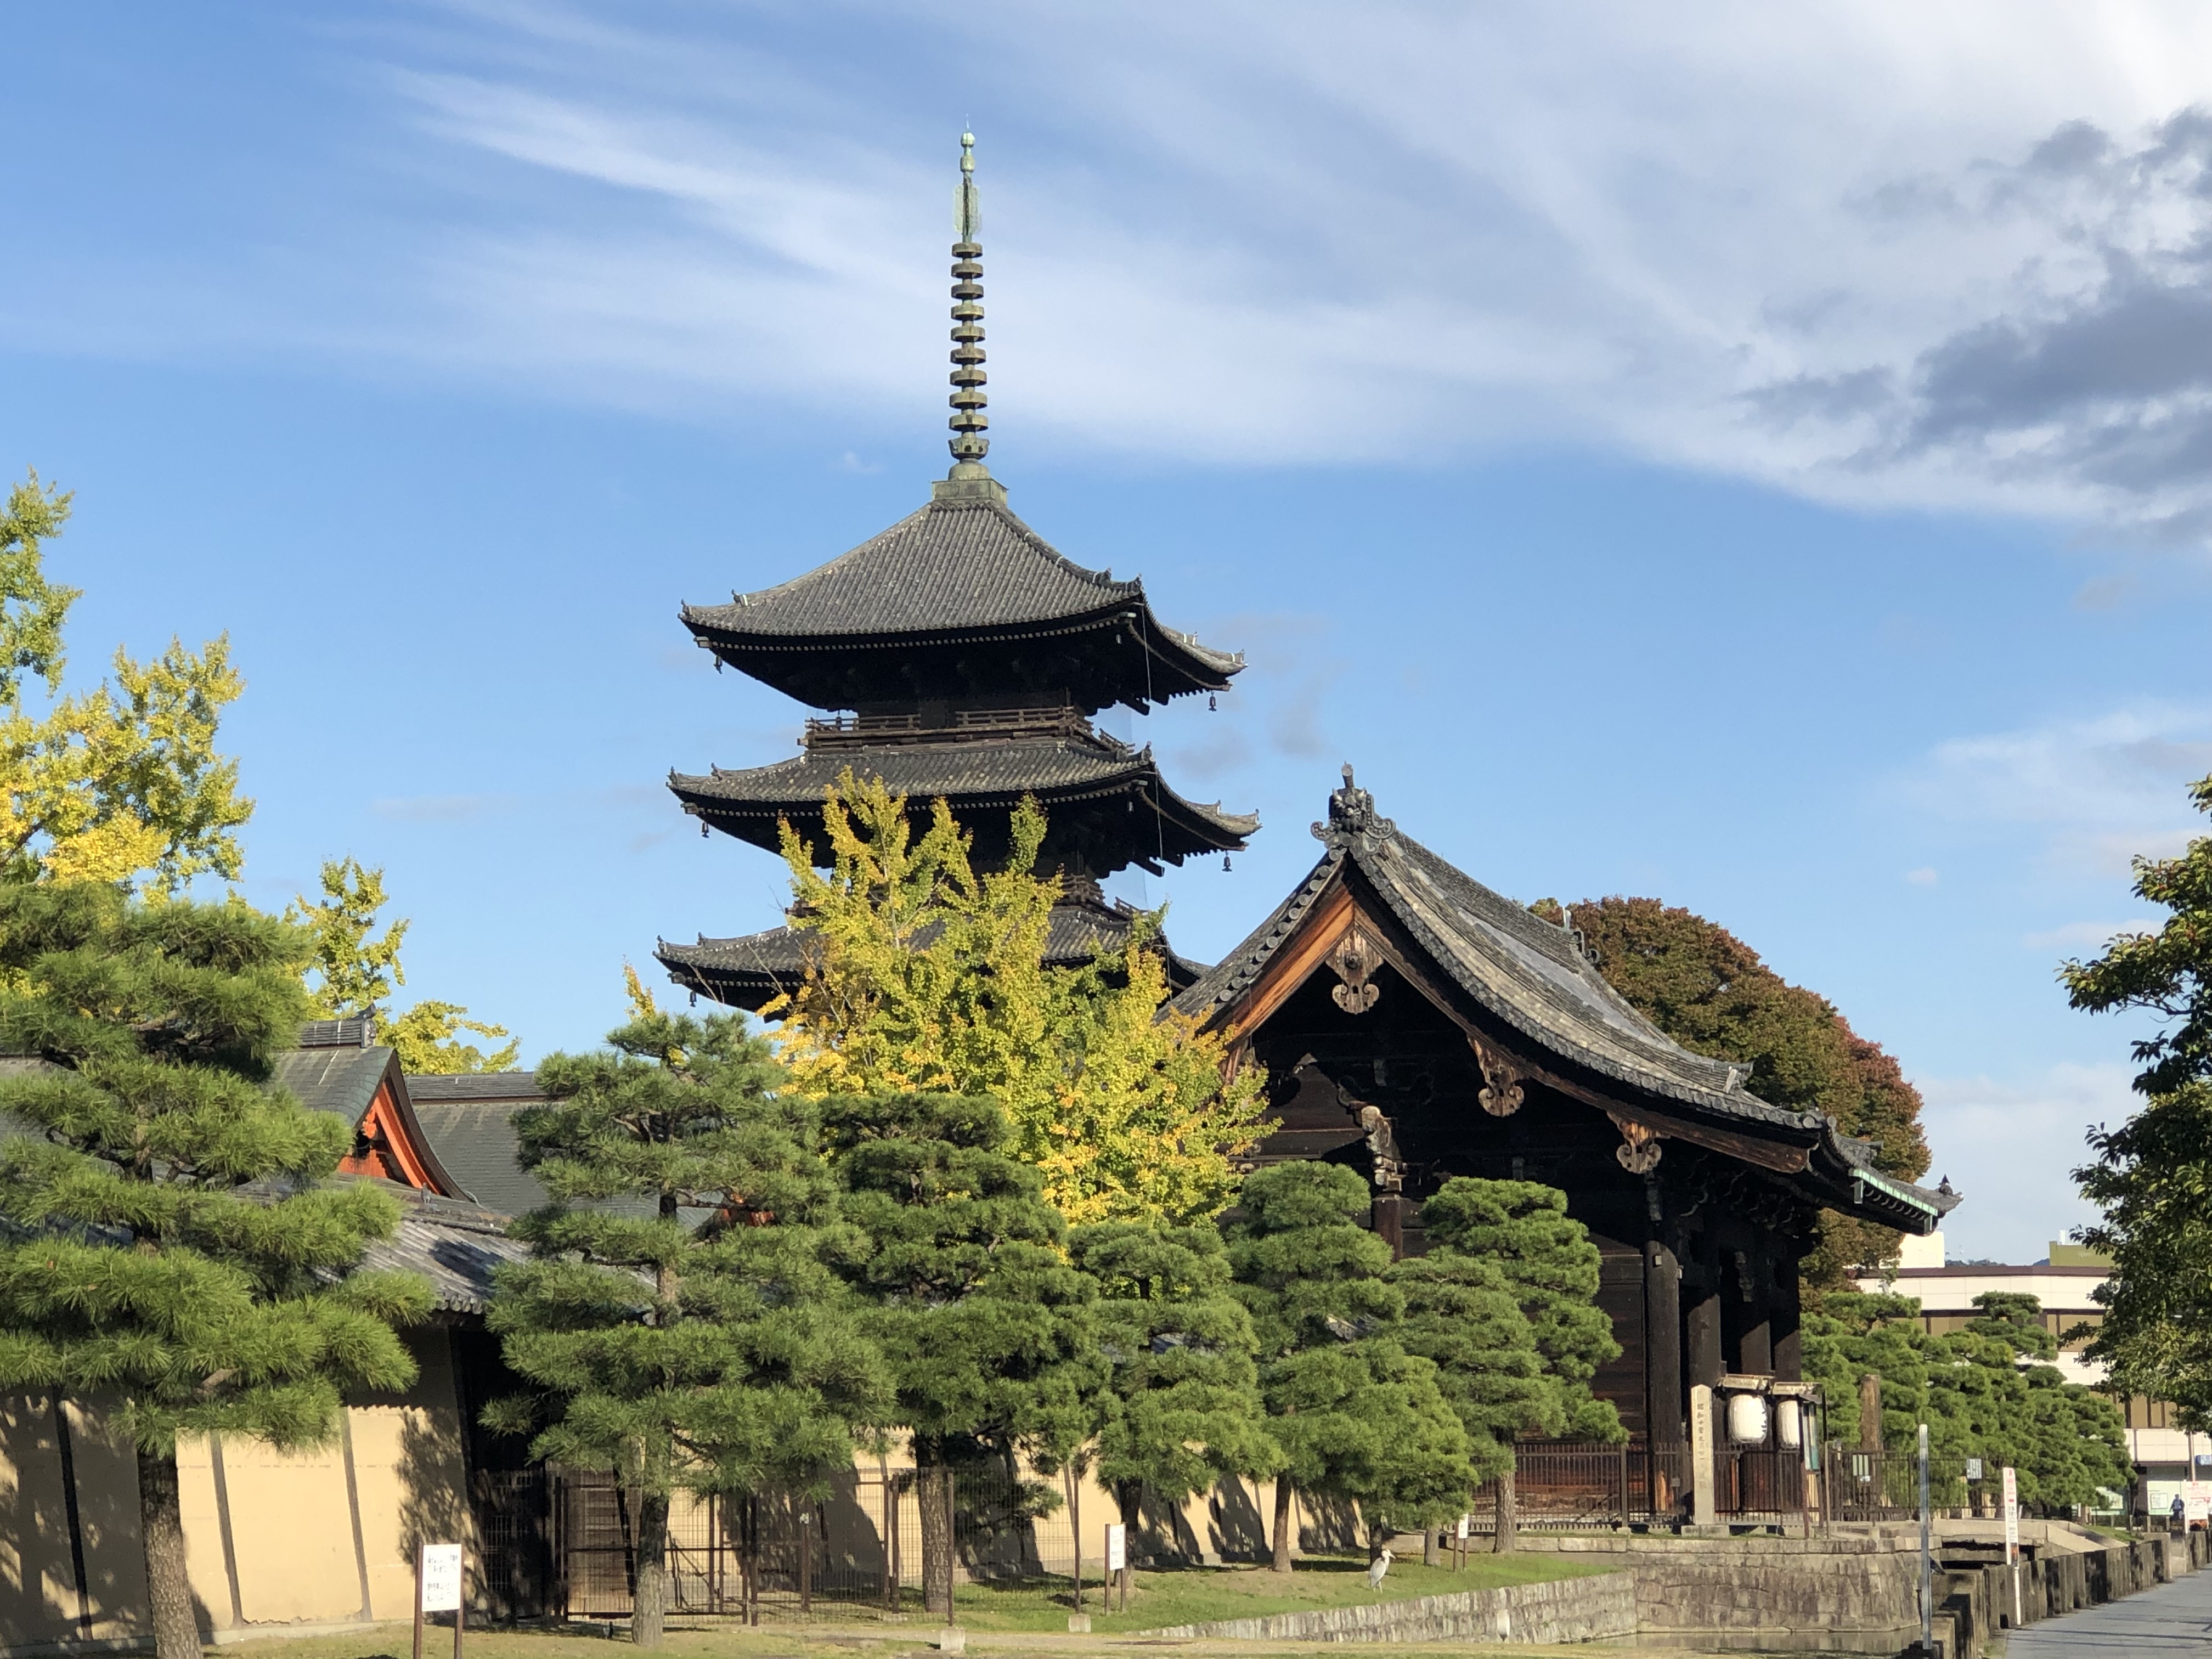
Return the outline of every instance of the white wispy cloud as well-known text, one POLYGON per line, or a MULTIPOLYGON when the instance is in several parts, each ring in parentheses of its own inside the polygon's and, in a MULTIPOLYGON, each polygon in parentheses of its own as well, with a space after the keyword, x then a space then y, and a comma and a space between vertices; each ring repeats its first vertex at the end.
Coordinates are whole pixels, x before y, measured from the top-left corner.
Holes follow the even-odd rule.
POLYGON ((2118 936, 2156 932, 2160 924, 2153 919, 2142 918, 2123 921, 2075 921, 2022 936, 2022 945, 2039 951, 2062 949, 2100 951, 2118 936))
POLYGON ((1955 739, 1941 744, 1902 783, 1902 793, 1929 815, 1961 823, 2027 825, 2040 832, 2047 856, 2059 866, 2102 875, 2125 872, 2133 856, 2171 856, 2205 827, 2185 793, 2185 784, 2212 772, 2212 706, 2148 703, 2087 718, 2061 720, 2014 732, 1955 739))
POLYGON ((1494 445, 1559 439, 1760 478, 1831 500, 1985 507, 2092 518, 2201 543, 2212 516, 2212 11, 2160 0, 2077 6, 2004 0, 1814 0, 1786 9, 1736 0, 1665 12, 1580 0, 1514 9, 1374 0, 1358 17, 1321 0, 1215 0, 1140 14, 1115 0, 945 14, 873 0, 696 9, 477 0, 379 36, 344 36, 385 102, 386 165, 416 195, 394 210, 390 177, 356 179, 374 231, 320 246, 301 221, 182 279, 153 251, 140 298, 118 304, 117 271, 78 271, 81 318, 61 290, 24 309, 52 343, 129 325, 122 349, 232 349, 255 325, 291 353, 374 358, 381 372, 484 375, 624 404, 743 408, 736 392, 890 427, 942 423, 945 222, 956 112, 981 131, 994 416, 1003 442, 1163 452, 1230 464, 1449 458, 1494 445))

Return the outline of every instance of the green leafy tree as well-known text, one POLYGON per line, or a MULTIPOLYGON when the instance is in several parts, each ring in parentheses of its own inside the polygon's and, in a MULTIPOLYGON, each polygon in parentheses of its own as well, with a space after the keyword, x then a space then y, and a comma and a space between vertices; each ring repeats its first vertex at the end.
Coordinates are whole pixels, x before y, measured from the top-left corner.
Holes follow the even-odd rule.
POLYGON ((173 896, 202 872, 234 879, 242 865, 235 831, 250 817, 253 803, 238 793, 237 763, 216 753, 221 713, 244 689, 229 661, 227 637, 217 637, 194 654, 173 640, 159 657, 140 662, 118 647, 112 660, 113 679, 82 693, 62 696, 65 623, 80 591, 47 580, 42 545, 66 526, 72 498, 44 487, 34 474, 12 489, 0 516, 0 879, 103 880, 173 896), (31 680, 42 681, 46 697, 35 708, 26 698, 31 680))
POLYGON ((2212 1432, 2212 1084, 2193 1081, 2153 1097, 2118 1127, 2094 1131, 2089 1139, 2097 1161, 2074 1172, 2084 1195, 2100 1208, 2101 1218, 2076 1234, 2081 1241, 2106 1253, 2115 1264, 2112 1276, 2094 1292, 2105 1311, 2086 1354, 2106 1364, 2115 1390, 2172 1402, 2181 1427, 2192 1432, 2212 1432))
MULTIPOLYGON (((2212 1082, 2212 835, 2196 838, 2174 859, 2136 859, 2133 893, 2170 914, 2156 932, 2118 936, 2094 962, 2068 962, 2060 973, 2074 1006, 2095 1013, 2129 1009, 2148 1012, 2166 1023, 2156 1034, 2135 1044, 2135 1056, 2145 1067, 2135 1081, 2137 1091, 2151 1097, 2174 1092, 2189 1085, 2212 1082)), ((2191 799, 2199 811, 2212 815, 2212 775, 2191 787, 2191 799)))
POLYGON ((793 887, 793 925, 807 935, 812 956, 802 985, 764 1010, 799 1087, 820 1097, 915 1091, 986 1096, 1000 1103, 1011 1124, 1010 1150, 1042 1171, 1047 1196, 1072 1224, 1126 1218, 1182 1223, 1211 1218, 1235 1191, 1234 1157, 1257 1142, 1264 1114, 1264 1076, 1256 1067, 1229 1066, 1228 1039, 1161 1006, 1169 994, 1154 917, 1140 918, 1126 948, 1083 965, 1048 967, 1043 958, 1060 878, 1033 873, 1047 823, 1031 800, 1012 814, 1012 852, 1004 869, 977 874, 965 836, 941 799, 933 804, 929 830, 915 840, 904 798, 847 772, 824 801, 830 869, 815 869, 816 849, 785 827, 784 850, 793 887))
POLYGON ((1265 1476, 1279 1468, 1282 1455, 1268 1432, 1255 1360, 1256 1340, 1249 1310, 1232 1291, 1228 1254, 1218 1228, 1116 1221, 1079 1229, 1069 1235, 1070 1261, 1097 1283, 1096 1340, 1111 1368, 1096 1432, 1096 1468, 1099 1479, 1115 1493, 1123 1524, 1136 1534, 1144 1494, 1176 1506, 1231 1474, 1265 1476))
POLYGON ((307 943, 298 931, 239 904, 131 903, 108 883, 0 885, 0 1050, 44 1062, 0 1076, 0 1109, 22 1131, 0 1143, 0 1389, 61 1393, 110 1403, 137 1449, 141 1526, 155 1638, 159 1659, 198 1659, 200 1650, 185 1564, 176 1455, 179 1439, 212 1433, 252 1437, 283 1449, 323 1444, 337 1431, 343 1392, 405 1387, 416 1366, 392 1327, 428 1312, 428 1288, 414 1275, 356 1271, 366 1243, 392 1234, 399 1217, 393 1200, 365 1182, 329 1182, 352 1137, 344 1118, 311 1111, 270 1085, 272 1055, 294 1042, 305 1007, 298 975, 307 943))
POLYGON ((434 1000, 422 1000, 395 1018, 387 1015, 386 1006, 395 988, 407 982, 399 951, 410 921, 401 917, 377 932, 380 913, 388 900, 382 868, 368 869, 351 856, 322 864, 320 902, 297 896, 287 916, 307 926, 314 938, 313 1006, 320 1018, 375 1018, 381 1040, 394 1049, 404 1071, 419 1075, 499 1072, 512 1068, 520 1054, 520 1042, 512 1041, 489 1054, 459 1039, 463 1031, 489 1038, 507 1036, 506 1028, 471 1019, 466 1006, 434 1000))
MULTIPOLYGON (((1884 1172, 1910 1182, 1926 1173, 1929 1158, 1921 1124, 1922 1098, 1890 1054, 1856 1033, 1830 1002, 1776 975, 1749 947, 1713 922, 1655 899, 1613 897, 1574 904, 1565 914, 1587 942, 1607 982, 1668 1036, 1697 1053, 1750 1065, 1750 1088, 1771 1104, 1832 1116, 1844 1133, 1878 1143, 1875 1163, 1884 1172)), ((1899 1236, 1893 1231, 1832 1212, 1822 1212, 1815 1245, 1801 1267, 1803 1282, 1815 1292, 1850 1287, 1853 1267, 1894 1260, 1899 1236)), ((1531 907, 1557 920, 1562 913, 1554 901, 1531 907)))
POLYGON ((842 1272, 870 1307, 869 1327, 895 1377, 896 1420, 908 1427, 924 1487, 921 1510, 926 1606, 941 1612, 951 1583, 952 1546, 940 1484, 957 1466, 994 1460, 1010 1478, 1021 1454, 1057 1463, 1076 1455, 1095 1419, 1108 1369, 1091 1323, 1096 1285, 1064 1258, 1065 1223, 1044 1196, 1038 1170, 1008 1151, 1011 1133, 1003 1110, 987 1098, 902 1094, 823 1101, 824 1134, 844 1193, 844 1213, 861 1240, 842 1260, 842 1272))
MULTIPOLYGON (((2087 1352, 2107 1364, 2116 1388, 2171 1401, 2191 1431, 2212 1431, 2212 835, 2193 838, 2178 857, 2136 860, 2134 892, 2169 914, 2156 931, 2117 937, 2098 959, 2065 963, 2060 973, 2074 1006, 2092 1012, 2139 1011, 2163 1022, 2155 1034, 2133 1046, 2143 1106, 2119 1127, 2089 1136, 2094 1162, 2075 1172, 2082 1191, 2103 1212, 2099 1222, 2076 1236, 2113 1260, 2112 1276, 2095 1292, 2106 1312, 2087 1352)), ((2196 807, 2212 814, 2212 776, 2191 787, 2196 807)))
MULTIPOLYGON (((1596 1304, 1602 1260, 1582 1224, 1567 1216, 1565 1194, 1539 1182, 1456 1177, 1447 1181, 1423 1206, 1423 1219, 1433 1248, 1450 1258, 1475 1258, 1498 1269, 1528 1326, 1540 1365, 1541 1395, 1522 1431, 1614 1442, 1626 1437, 1614 1407, 1592 1394, 1591 1384, 1600 1367, 1620 1354, 1608 1316, 1596 1304)), ((1514 1548, 1516 1524, 1515 1473, 1510 1457, 1498 1475, 1495 1547, 1502 1553, 1514 1548)))
POLYGON ((666 1553, 671 1498, 678 1492, 752 1492, 769 1486, 825 1489, 830 1471, 849 1468, 857 1436, 882 1421, 889 1398, 881 1363, 826 1261, 845 1247, 834 1183, 818 1153, 812 1105, 785 1091, 764 1042, 746 1036, 737 1017, 640 1018, 612 1032, 605 1052, 549 1056, 538 1073, 550 1103, 516 1114, 520 1161, 544 1185, 551 1201, 514 1224, 534 1259, 501 1269, 488 1318, 511 1368, 533 1389, 489 1407, 486 1422, 510 1432, 533 1432, 534 1455, 616 1472, 639 1493, 632 1639, 641 1647, 661 1644, 669 1599, 666 1553))
POLYGON ((1366 1184, 1356 1173, 1339 1166, 1299 1162, 1265 1167, 1247 1177, 1228 1235, 1238 1294, 1251 1310, 1259 1344, 1262 1395, 1286 1465, 1277 1480, 1273 1542, 1274 1570, 1290 1571, 1295 1492, 1358 1504, 1373 1549, 1396 1529, 1428 1525, 1462 1506, 1475 1480, 1466 1431, 1439 1387, 1437 1365, 1408 1352, 1397 1338, 1406 1297, 1390 1278, 1390 1247, 1356 1223, 1371 1202, 1366 1184))
POLYGON ((1965 1503, 1964 1460, 1979 1457, 1987 1468, 2015 1468, 2022 1501, 2055 1510, 2094 1504, 2101 1492, 2126 1492, 2133 1483, 2123 1422, 2112 1403, 2095 1390, 2068 1382, 2050 1361, 2057 1352, 2035 1297, 1994 1292, 1975 1298, 1981 1313, 1960 1331, 1933 1336, 1923 1329, 1917 1300, 1890 1294, 1832 1292, 1804 1317, 1806 1375, 1824 1386, 1832 1436, 1850 1443, 1860 1440, 1858 1379, 1870 1372, 1881 1378, 1881 1444, 1901 1449, 1914 1443, 1919 1422, 1929 1424, 1934 1501, 1941 1507, 1965 1503))

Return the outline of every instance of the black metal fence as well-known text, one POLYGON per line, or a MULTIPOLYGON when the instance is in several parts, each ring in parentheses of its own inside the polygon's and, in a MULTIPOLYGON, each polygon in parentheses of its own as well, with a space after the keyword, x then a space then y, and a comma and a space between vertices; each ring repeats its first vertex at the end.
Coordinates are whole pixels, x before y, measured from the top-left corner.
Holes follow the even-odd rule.
MULTIPOLYGON (((1911 1519, 1918 1515, 1917 1449, 1869 1449, 1832 1442, 1827 1449, 1823 1508, 1827 1520, 1851 1522, 1911 1519)), ((2000 1512, 1998 1472, 1994 1465, 1984 1465, 1985 1479, 1970 1481, 1959 1459, 1931 1458, 1929 1475, 1930 1510, 1992 1516, 2000 1512)))
MULTIPOLYGON (((832 1481, 827 1496, 678 1497, 671 1513, 668 1550, 672 1612, 738 1617, 749 1622, 864 1610, 941 1615, 965 1597, 982 1597, 994 1606, 1076 1604, 1077 1565, 1074 1528, 1062 1496, 1049 1485, 983 1464, 954 1469, 855 1471, 832 1481)), ((571 1617, 620 1617, 630 1612, 635 1588, 636 1497, 607 1474, 571 1474, 557 1477, 554 1496, 561 1607, 571 1617)), ((1103 1516, 1093 1516, 1094 1551, 1083 1566, 1092 1595, 1101 1582, 1103 1516)))
MULTIPOLYGON (((1516 1446, 1515 1507, 1518 1525, 1537 1530, 1595 1530, 1674 1523, 1689 1519, 1692 1508, 1692 1468, 1689 1446, 1632 1440, 1617 1443, 1532 1441, 1516 1446)), ((1811 1493, 1802 1450, 1755 1448, 1716 1449, 1716 1513, 1722 1519, 1772 1522, 1804 1513, 1811 1493)), ((1471 1508, 1470 1530, 1486 1535, 1494 1531, 1498 1485, 1494 1480, 1478 1489, 1471 1508)))

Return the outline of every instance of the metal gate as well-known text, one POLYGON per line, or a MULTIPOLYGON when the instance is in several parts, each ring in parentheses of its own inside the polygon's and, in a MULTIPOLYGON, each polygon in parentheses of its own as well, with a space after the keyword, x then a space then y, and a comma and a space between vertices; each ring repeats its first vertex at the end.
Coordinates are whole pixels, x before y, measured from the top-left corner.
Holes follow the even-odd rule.
MULTIPOLYGON (((792 1493, 678 1495, 672 1504, 667 1547, 672 1612, 759 1620, 764 1611, 804 1618, 824 1610, 943 1613, 947 1595, 986 1595, 993 1606, 1073 1602, 1076 1566, 1073 1529, 1052 1489, 986 1464, 954 1469, 854 1471, 834 1479, 822 1498, 792 1493)), ((630 1613, 634 1595, 638 1496, 607 1474, 569 1473, 556 1481, 559 1573, 569 1615, 612 1618, 630 1613)))

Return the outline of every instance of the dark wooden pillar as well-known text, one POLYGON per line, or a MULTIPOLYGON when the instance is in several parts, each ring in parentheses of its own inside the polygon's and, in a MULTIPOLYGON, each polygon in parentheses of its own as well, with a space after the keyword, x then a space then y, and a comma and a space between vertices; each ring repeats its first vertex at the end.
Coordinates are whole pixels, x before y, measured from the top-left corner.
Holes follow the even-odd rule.
POLYGON ((1376 1235, 1389 1245, 1394 1261, 1403 1258, 1403 1215, 1404 1200, 1399 1193, 1387 1192, 1376 1194, 1371 1205, 1371 1226, 1376 1235))
POLYGON ((1716 1386, 1723 1374, 1722 1277, 1717 1243, 1709 1232, 1698 1237, 1694 1247, 1695 1275, 1685 1277, 1684 1322, 1689 1384, 1716 1386))
POLYGON ((1771 1316, 1765 1308, 1754 1307, 1748 1315, 1749 1322, 1745 1327, 1739 1343, 1738 1370, 1742 1374, 1756 1376, 1774 1374, 1771 1316))
POLYGON ((1780 1381, 1800 1382, 1803 1378, 1801 1319, 1801 1293, 1798 1278, 1798 1262, 1794 1255, 1786 1255, 1779 1260, 1779 1280, 1771 1316, 1774 1375, 1780 1381))
POLYGON ((1685 1437, 1685 1389, 1682 1370, 1682 1322, 1680 1263, 1662 1238, 1654 1237, 1646 1243, 1644 1277, 1648 1436, 1653 1444, 1681 1444, 1685 1437))

